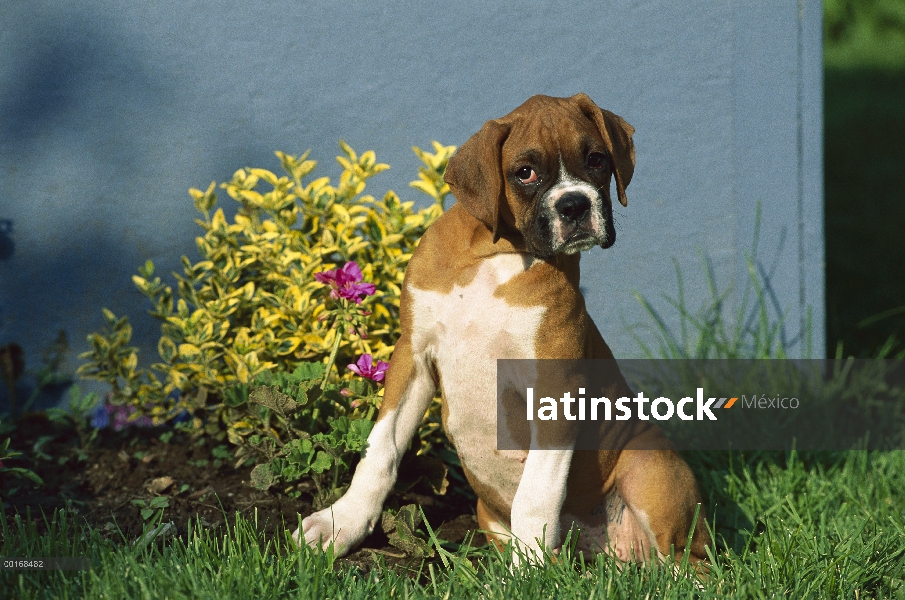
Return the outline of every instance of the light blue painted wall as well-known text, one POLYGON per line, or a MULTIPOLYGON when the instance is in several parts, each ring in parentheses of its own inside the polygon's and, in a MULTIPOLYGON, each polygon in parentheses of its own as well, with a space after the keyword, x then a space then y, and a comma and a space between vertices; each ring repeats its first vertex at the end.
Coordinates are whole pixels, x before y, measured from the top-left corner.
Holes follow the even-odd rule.
POLYGON ((102 326, 101 306, 131 317, 144 362, 152 362, 158 329, 129 277, 148 258, 165 274, 178 268, 181 254, 194 256, 195 214, 186 189, 224 180, 240 166, 278 167, 273 150, 298 153, 310 147, 322 174, 335 175, 339 137, 359 150, 372 149, 394 168, 372 180, 370 191, 381 194, 390 187, 411 200, 421 195, 407 187, 418 166, 410 146, 427 147, 432 139, 459 146, 488 119, 502 116, 534 93, 567 96, 582 91, 636 127, 637 166, 627 208, 617 210, 618 243, 612 250, 591 252, 583 261, 583 280, 590 311, 618 356, 637 355, 638 348, 625 326, 648 321, 634 297, 634 290, 666 307, 659 297, 676 293, 673 258, 684 271, 688 305, 698 308, 706 297, 700 252, 709 257, 719 285, 744 285, 757 201, 763 210, 759 257, 771 276, 771 292, 786 312, 787 337, 796 337, 808 306, 813 310, 813 344, 819 355, 824 346, 821 4, 816 0, 772 2, 525 2, 514 4, 475 2, 251 2, 86 0, 70 3, 7 0, 0 5, 0 217, 13 223, 3 231, 15 252, 0 259, 0 343, 22 343, 32 368, 61 327, 69 333, 74 353, 87 349, 84 336, 102 326))

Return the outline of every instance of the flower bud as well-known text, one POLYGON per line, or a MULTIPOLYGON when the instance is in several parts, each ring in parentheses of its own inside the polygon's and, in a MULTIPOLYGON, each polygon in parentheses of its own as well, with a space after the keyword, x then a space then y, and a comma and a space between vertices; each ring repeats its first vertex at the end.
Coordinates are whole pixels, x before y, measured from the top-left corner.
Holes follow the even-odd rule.
POLYGON ((350 403, 350 405, 353 409, 356 408, 360 407, 363 403, 363 401, 361 400, 355 400, 350 403))
POLYGON ((345 397, 351 397, 355 396, 355 394, 351 389, 347 388, 344 388, 340 390, 340 394, 344 396, 345 397))

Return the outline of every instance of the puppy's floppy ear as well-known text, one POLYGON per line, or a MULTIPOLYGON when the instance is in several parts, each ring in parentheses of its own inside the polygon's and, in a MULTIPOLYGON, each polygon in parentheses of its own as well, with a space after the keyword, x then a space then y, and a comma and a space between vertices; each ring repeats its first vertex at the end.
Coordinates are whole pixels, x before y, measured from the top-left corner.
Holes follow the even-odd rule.
POLYGON ((619 202, 624 206, 628 206, 625 189, 629 184, 633 174, 635 163, 635 151, 632 137, 635 129, 623 119, 611 112, 600 108, 586 94, 580 93, 572 97, 583 113, 595 123, 611 155, 619 202))
POLYGON ((492 120, 485 123, 483 127, 463 144, 450 159, 443 178, 455 197, 471 215, 486 224, 493 234, 494 243, 500 238, 501 211, 506 205, 504 175, 502 169, 502 146, 510 130, 510 125, 499 120, 492 120))

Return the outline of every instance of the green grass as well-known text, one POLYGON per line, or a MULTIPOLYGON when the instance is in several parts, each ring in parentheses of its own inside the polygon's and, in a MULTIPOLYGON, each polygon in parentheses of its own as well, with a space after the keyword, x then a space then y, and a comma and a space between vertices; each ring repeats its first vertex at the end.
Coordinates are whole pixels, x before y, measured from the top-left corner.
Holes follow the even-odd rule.
POLYGON ((759 202, 756 209, 751 250, 746 253, 747 278, 741 286, 733 284, 723 287, 719 285, 708 257, 701 251, 701 266, 704 282, 697 282, 695 288, 707 287, 709 297, 698 310, 687 306, 685 295, 685 276, 674 258, 677 294, 674 298, 665 293, 661 300, 667 305, 665 309, 639 293, 633 292, 647 316, 647 322, 633 324, 627 328, 640 349, 641 357, 648 359, 783 359, 793 356, 815 359, 812 341, 812 311, 808 309, 803 331, 797 331, 765 284, 765 266, 757 259, 762 211, 759 202), (677 330, 669 328, 666 312, 673 313, 678 323, 677 330))
POLYGON ((688 457, 701 477, 705 495, 715 500, 711 510, 719 543, 709 580, 701 584, 690 575, 674 575, 671 569, 619 565, 604 555, 587 564, 568 558, 542 568, 529 568, 512 575, 508 558, 490 550, 472 551, 476 566, 464 558, 464 549, 454 553, 439 547, 448 564, 414 562, 408 575, 381 568, 365 574, 349 569, 335 571, 329 555, 293 549, 287 539, 267 539, 239 516, 226 535, 217 536, 196 528, 186 537, 139 549, 129 544, 104 541, 97 532, 76 523, 74 516, 57 512, 47 525, 47 533, 38 536, 33 523, 15 516, 3 534, 0 556, 90 556, 93 565, 89 572, 0 571, 0 588, 7 597, 49 598, 391 598, 483 597, 488 598, 664 598, 713 597, 736 598, 905 598, 905 452, 872 453, 851 452, 811 457, 698 453, 688 457))

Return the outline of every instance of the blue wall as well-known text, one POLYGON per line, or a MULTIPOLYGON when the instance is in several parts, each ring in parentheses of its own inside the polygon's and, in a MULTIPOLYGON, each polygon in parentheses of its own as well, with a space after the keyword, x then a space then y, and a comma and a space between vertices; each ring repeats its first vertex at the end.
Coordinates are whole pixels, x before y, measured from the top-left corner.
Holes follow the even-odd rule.
POLYGON ((74 369, 86 335, 102 326, 101 306, 131 317, 145 364, 155 359, 157 326, 129 277, 148 258, 165 274, 178 268, 180 255, 194 256, 195 214, 186 189, 222 181, 243 165, 278 169, 273 150, 299 153, 310 147, 322 174, 336 175, 337 140, 342 137, 358 150, 372 149, 393 169, 372 179, 368 190, 377 195, 392 187, 406 199, 422 200, 407 186, 418 166, 410 146, 428 147, 432 139, 459 146, 488 119, 501 116, 535 93, 564 96, 583 91, 636 127, 637 169, 628 193, 629 205, 617 211, 618 244, 585 256, 583 284, 591 313, 619 357, 639 353, 626 326, 647 321, 632 291, 656 300, 676 293, 673 259, 684 269, 688 305, 699 308, 707 296, 700 251, 710 257, 719 286, 744 286, 757 201, 763 209, 759 256, 770 277, 775 302, 786 310, 787 338, 798 335, 807 306, 813 310, 813 347, 824 348, 821 4, 815 0, 755 3, 702 1, 462 3, 407 1, 384 3, 158 1, 151 3, 93 0, 69 3, 7 0, 0 6, 0 200, 4 252, 0 256, 0 344, 21 343, 33 369, 60 327, 68 332, 74 350, 66 368, 74 369))

